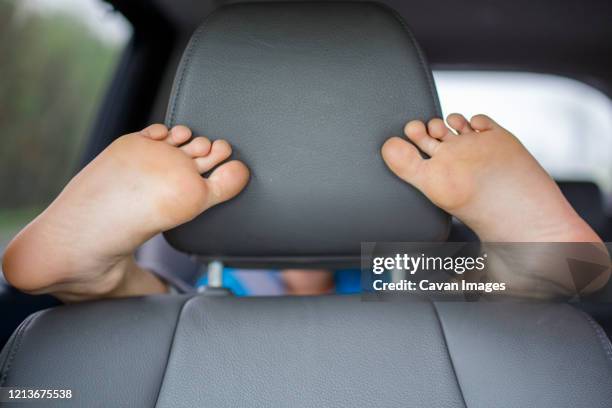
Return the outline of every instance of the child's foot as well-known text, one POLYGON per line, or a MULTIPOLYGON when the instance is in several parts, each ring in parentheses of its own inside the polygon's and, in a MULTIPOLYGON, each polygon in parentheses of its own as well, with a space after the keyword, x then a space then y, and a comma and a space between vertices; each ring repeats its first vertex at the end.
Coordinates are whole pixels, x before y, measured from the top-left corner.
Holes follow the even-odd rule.
POLYGON ((31 293, 51 293, 64 300, 72 301, 103 297, 165 292, 165 286, 151 274, 138 268, 135 264, 132 255, 138 246, 156 234, 191 220, 210 207, 235 197, 245 186, 249 177, 248 169, 241 162, 233 161, 222 164, 231 154, 231 148, 227 142, 219 140, 212 143, 204 137, 191 138, 191 131, 183 126, 177 126, 168 131, 164 125, 155 124, 139 132, 122 136, 114 142, 72 179, 51 205, 14 238, 5 252, 3 263, 4 274, 8 281, 18 288, 31 293), (200 175, 214 169, 207 179, 200 175))
POLYGON ((487 280, 505 282, 508 294, 531 297, 546 298, 588 293, 599 289, 607 282, 610 275, 610 258, 598 235, 582 220, 567 201, 553 180, 514 136, 487 116, 477 115, 469 121, 459 114, 452 114, 446 120, 456 133, 452 132, 441 119, 432 119, 426 126, 420 121, 409 122, 405 128, 405 135, 430 158, 424 159, 415 147, 406 140, 396 137, 389 139, 382 148, 383 159, 394 173, 423 192, 430 200, 471 227, 483 242, 526 242, 539 244, 503 246, 488 243, 485 248, 488 256, 487 280), (576 279, 583 280, 567 267, 569 258, 586 261, 584 265, 599 265, 605 267, 598 276, 584 275, 588 282, 578 285, 576 279), (577 243, 587 243, 567 245, 549 243, 577 243))
POLYGON ((402 138, 394 137, 388 140, 382 148, 382 155, 389 168, 399 177, 416 187, 438 206, 455 216, 472 228, 482 241, 499 242, 601 242, 600 238, 577 214, 565 198, 553 180, 514 136, 485 115, 477 115, 468 122, 462 115, 452 114, 446 119, 449 125, 457 134, 451 131, 441 119, 433 119, 426 125, 420 121, 410 121, 405 128, 405 135, 430 158, 424 160, 414 145, 402 138))

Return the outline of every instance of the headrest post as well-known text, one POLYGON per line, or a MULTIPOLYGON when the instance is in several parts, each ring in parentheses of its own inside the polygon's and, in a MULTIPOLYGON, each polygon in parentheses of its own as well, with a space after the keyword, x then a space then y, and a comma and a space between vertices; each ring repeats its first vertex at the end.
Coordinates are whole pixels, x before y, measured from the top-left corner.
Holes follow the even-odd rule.
POLYGON ((206 267, 202 267, 206 270, 206 274, 208 279, 208 285, 198 288, 198 292, 208 296, 228 296, 234 294, 227 288, 223 287, 223 274, 224 266, 222 262, 218 260, 213 260, 208 263, 206 267))
POLYGON ((219 288, 223 286, 223 269, 224 267, 222 261, 214 260, 208 263, 208 286, 212 288, 219 288))

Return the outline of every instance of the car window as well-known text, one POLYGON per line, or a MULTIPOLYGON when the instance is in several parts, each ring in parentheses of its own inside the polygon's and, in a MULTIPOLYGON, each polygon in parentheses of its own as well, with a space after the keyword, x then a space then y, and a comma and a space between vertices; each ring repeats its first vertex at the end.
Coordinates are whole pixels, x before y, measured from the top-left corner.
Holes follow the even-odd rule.
POLYGON ((131 33, 131 28, 125 19, 101 0, 0 0, 0 70, 2 77, 0 84, 0 125, 2 132, 2 147, 0 153, 0 253, 13 235, 51 202, 75 171, 94 116, 118 61, 119 56, 131 33))
POLYGON ((467 116, 482 113, 488 114, 515 134, 553 177, 560 180, 593 181, 608 195, 612 194, 612 103, 608 97, 594 88, 581 82, 553 75, 515 72, 449 71, 435 71, 434 76, 444 113, 460 112, 467 116))

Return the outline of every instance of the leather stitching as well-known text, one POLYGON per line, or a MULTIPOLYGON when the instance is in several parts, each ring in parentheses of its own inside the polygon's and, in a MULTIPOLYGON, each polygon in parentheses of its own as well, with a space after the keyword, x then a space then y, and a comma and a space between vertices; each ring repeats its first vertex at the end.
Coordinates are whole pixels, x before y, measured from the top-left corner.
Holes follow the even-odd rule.
POLYGON ((454 364, 448 343, 445 331, 437 308, 435 302, 429 301, 434 311, 434 314, 439 326, 442 336, 442 341, 446 351, 453 374, 455 378, 458 390, 464 407, 467 407, 467 405, 460 382, 458 378, 457 372, 454 364))
POLYGON ((581 313, 593 329, 601 344, 604 352, 608 360, 612 363, 612 344, 607 336, 599 324, 589 315, 581 310, 581 313))
POLYGON ((2 387, 5 381, 5 377, 4 373, 9 360, 9 357, 12 352, 15 341, 19 334, 22 329, 21 324, 10 337, 3 349, 0 355, 1 359, 0 372, 0 387, 2 387))
MULTIPOLYGON (((168 125, 170 127, 174 126, 175 120, 176 107, 182 90, 183 82, 187 72, 190 67, 189 63, 200 39, 206 28, 206 24, 217 12, 226 7, 220 7, 205 18, 195 32, 185 51, 184 60, 180 65, 180 72, 178 81, 176 85, 176 92, 172 93, 171 107, 168 125)), ((390 13, 399 23, 408 36, 413 46, 416 51, 420 66, 426 76, 429 92, 434 102, 434 107, 439 117, 441 114, 439 100, 433 79, 425 57, 412 32, 402 17, 397 11, 381 3, 371 2, 372 5, 381 8, 390 13)))
POLYGON ((2 369, 2 374, 0 378, 0 387, 4 386, 6 381, 8 377, 9 372, 14 359, 20 347, 25 334, 32 322, 39 316, 44 312, 39 312, 31 315, 20 325, 11 344, 9 351, 9 354, 2 369))
POLYGON ((413 46, 416 51, 419 63, 427 79, 428 89, 434 102, 434 108, 438 116, 442 117, 440 107, 439 100, 431 72, 428 65, 424 54, 421 48, 417 42, 411 30, 400 14, 395 10, 382 4, 376 3, 372 3, 384 9, 387 9, 399 23, 408 36, 413 46))
POLYGON ((176 335, 183 311, 188 303, 197 296, 193 296, 188 298, 187 298, 181 307, 177 314, 175 327, 172 335, 172 339, 170 343, 170 347, 167 353, 167 358, 165 367, 161 377, 161 380, 156 398, 155 406, 158 406, 159 399, 160 397, 169 363, 170 363, 171 356, 175 341, 176 335))
POLYGON ((176 85, 176 92, 172 92, 171 103, 170 102, 171 107, 169 121, 167 125, 170 127, 174 126, 176 118, 175 116, 176 112, 176 108, 182 92, 183 84, 187 72, 191 67, 190 62, 197 45, 205 30, 206 24, 218 11, 214 11, 206 17, 194 33, 185 51, 184 58, 179 67, 180 71, 178 81, 176 85))

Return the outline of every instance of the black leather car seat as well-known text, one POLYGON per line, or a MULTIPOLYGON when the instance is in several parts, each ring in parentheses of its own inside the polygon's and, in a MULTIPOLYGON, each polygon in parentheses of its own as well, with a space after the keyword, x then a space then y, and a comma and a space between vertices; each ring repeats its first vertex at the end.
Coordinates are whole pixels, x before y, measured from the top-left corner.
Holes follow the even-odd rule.
POLYGON ((1 387, 39 387, 74 390, 71 401, 45 401, 41 406, 74 407, 234 407, 238 406, 323 407, 609 407, 612 396, 612 350, 606 336, 589 317, 567 305, 549 304, 432 302, 404 297, 395 301, 369 302, 353 296, 254 298, 164 296, 141 299, 129 299, 60 307, 34 314, 21 325, 3 352, 1 387))
MULTIPOLYGON (((194 295, 167 295, 64 306, 33 314, 17 329, 0 356, 0 387, 38 387, 73 390, 73 399, 38 401, 29 405, 93 407, 234 407, 238 406, 279 407, 609 407, 612 400, 612 346, 598 325, 588 316, 567 305, 506 302, 485 303, 435 302, 424 298, 400 297, 377 302, 356 296, 246 298, 194 295)), ((185 123, 197 133, 229 139, 254 173, 245 193, 165 235, 175 248, 205 260, 218 259, 228 264, 309 265, 359 261, 361 241, 421 241, 445 239, 450 219, 416 191, 388 173, 378 153, 384 138, 400 132, 406 119, 427 119, 440 113, 430 72, 411 34, 392 11, 370 3, 266 3, 225 7, 208 18, 193 36, 178 72, 167 124, 185 123)))

